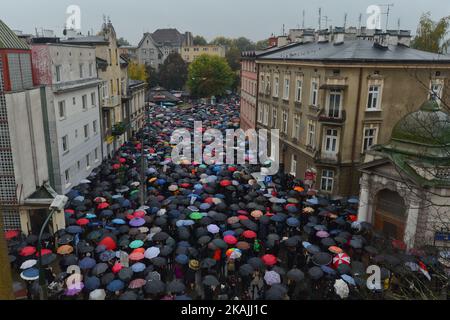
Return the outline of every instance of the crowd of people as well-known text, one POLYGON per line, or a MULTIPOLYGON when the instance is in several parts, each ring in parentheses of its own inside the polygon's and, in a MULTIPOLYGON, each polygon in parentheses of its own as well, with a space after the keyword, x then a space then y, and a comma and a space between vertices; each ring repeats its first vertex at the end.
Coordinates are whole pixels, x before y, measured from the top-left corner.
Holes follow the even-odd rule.
MULTIPOLYGON (((387 239, 373 230, 372 224, 357 220, 358 198, 322 197, 299 181, 280 172, 269 182, 256 181, 252 173, 260 169, 258 165, 205 164, 190 162, 174 162, 171 158, 173 147, 170 142, 171 132, 181 127, 193 130, 194 120, 202 121, 205 128, 234 129, 239 128, 239 99, 229 98, 216 105, 196 104, 189 108, 155 106, 149 111, 147 126, 121 147, 119 151, 94 171, 88 179, 67 194, 69 201, 65 207, 66 228, 43 236, 42 260, 49 299, 125 299, 201 300, 356 299, 407 298, 415 296, 440 297, 449 279, 442 271, 448 266, 448 252, 439 254, 425 250, 408 250, 402 241, 387 239), (379 267, 379 276, 367 281, 372 272, 369 266, 379 267)), ((25 236, 15 231, 8 231, 7 236, 12 267, 27 284, 29 299, 37 299, 40 293, 37 242, 37 235, 25 236)))

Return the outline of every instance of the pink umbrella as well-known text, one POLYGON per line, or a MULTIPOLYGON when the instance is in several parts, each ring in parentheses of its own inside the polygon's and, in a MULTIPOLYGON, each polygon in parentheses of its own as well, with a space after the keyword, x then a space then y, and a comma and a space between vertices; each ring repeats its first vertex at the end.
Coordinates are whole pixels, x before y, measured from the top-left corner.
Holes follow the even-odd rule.
POLYGON ((133 261, 139 261, 145 258, 144 253, 140 252, 134 252, 129 255, 129 259, 133 261))
POLYGON ((318 231, 316 234, 317 237, 321 238, 325 238, 329 237, 329 233, 325 231, 321 230, 322 231, 318 231))
POLYGON ((131 289, 138 289, 142 287, 146 284, 146 280, 139 278, 140 279, 136 279, 132 281, 131 281, 128 287, 131 289))
POLYGON ((233 245, 237 243, 238 241, 235 237, 231 235, 226 235, 228 236, 225 236, 223 240, 228 244, 229 244, 233 245))

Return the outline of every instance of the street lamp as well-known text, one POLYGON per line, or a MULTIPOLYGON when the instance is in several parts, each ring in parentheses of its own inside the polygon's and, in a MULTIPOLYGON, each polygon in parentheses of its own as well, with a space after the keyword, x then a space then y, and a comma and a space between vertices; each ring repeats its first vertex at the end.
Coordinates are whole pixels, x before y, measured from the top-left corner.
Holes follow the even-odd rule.
POLYGON ((37 247, 39 257, 38 258, 39 279, 40 291, 40 300, 46 300, 48 296, 47 288, 44 271, 42 267, 42 248, 41 241, 44 231, 53 215, 55 211, 59 211, 63 209, 68 201, 67 197, 63 195, 57 195, 51 204, 49 208, 50 211, 44 223, 41 228, 38 239, 38 249, 37 247))

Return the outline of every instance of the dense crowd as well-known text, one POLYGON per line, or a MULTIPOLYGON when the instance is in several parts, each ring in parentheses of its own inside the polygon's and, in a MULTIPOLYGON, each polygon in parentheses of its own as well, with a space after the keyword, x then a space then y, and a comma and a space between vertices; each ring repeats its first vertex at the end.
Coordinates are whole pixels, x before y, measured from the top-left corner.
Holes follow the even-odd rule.
MULTIPOLYGON (((358 198, 320 197, 315 190, 309 189, 299 180, 280 172, 269 182, 257 182, 251 173, 260 169, 258 165, 203 164, 186 162, 174 163, 171 158, 170 136, 175 129, 182 127, 193 130, 194 120, 203 121, 204 128, 235 129, 239 128, 239 100, 230 98, 217 105, 196 104, 186 109, 156 106, 151 108, 146 128, 140 131, 115 154, 92 173, 90 177, 68 194, 69 201, 65 209, 66 229, 44 234, 42 257, 50 299, 126 299, 203 300, 222 299, 250 300, 263 299, 365 299, 423 297, 439 297, 447 289, 448 277, 444 272, 448 264, 449 253, 414 249, 409 251, 401 241, 391 241, 374 231, 371 224, 357 221, 358 198), (374 287, 367 286, 369 265, 379 266, 380 282, 370 282, 374 287), (141 183, 145 184, 145 203, 140 203, 141 183), (142 166, 141 153, 146 158, 142 166)), ((29 298, 38 298, 37 235, 24 236, 12 230, 7 235, 12 267, 27 284, 29 298)))

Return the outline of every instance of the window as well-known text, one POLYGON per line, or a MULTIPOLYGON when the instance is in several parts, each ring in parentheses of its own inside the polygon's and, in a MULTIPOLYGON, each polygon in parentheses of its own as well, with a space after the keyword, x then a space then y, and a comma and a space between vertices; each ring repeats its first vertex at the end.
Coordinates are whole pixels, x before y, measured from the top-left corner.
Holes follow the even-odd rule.
POLYGON ((95 161, 98 161, 99 160, 98 153, 98 147, 96 148, 95 149, 94 153, 95 157, 95 161))
POLYGON ((76 97, 73 97, 72 99, 73 105, 76 105, 76 97))
POLYGON ((274 88, 273 95, 274 97, 278 97, 279 95, 279 78, 280 77, 276 76, 274 78, 274 88))
POLYGON ((86 168, 88 169, 90 166, 90 156, 88 153, 86 156, 86 168))
POLYGON ((341 90, 337 89, 331 89, 329 93, 328 110, 328 117, 333 118, 340 118, 341 112, 341 99, 342 101, 341 94, 342 94, 341 90))
POLYGON ((277 115, 278 113, 276 108, 272 108, 272 120, 271 127, 273 128, 277 128, 277 115))
POLYGON ((263 107, 261 104, 258 108, 258 122, 261 123, 263 122, 263 107))
POLYGON ((77 161, 77 166, 78 172, 81 168, 81 162, 79 161, 77 161))
POLYGON ((293 120, 292 134, 292 138, 294 138, 298 140, 300 137, 300 124, 301 120, 299 115, 297 114, 295 114, 293 120))
POLYGON ((371 125, 367 127, 364 127, 363 143, 363 147, 362 152, 363 152, 367 151, 370 147, 376 143, 377 139, 377 129, 379 129, 375 126, 371 125))
POLYGON ((120 95, 120 83, 119 79, 116 79, 117 91, 117 95, 120 95))
POLYGON ((316 106, 317 106, 318 102, 318 82, 316 81, 312 81, 311 88, 311 105, 316 106))
POLYGON ((75 129, 75 138, 78 138, 78 129, 75 129))
POLYGON ((260 93, 264 93, 265 87, 265 82, 264 80, 265 78, 263 74, 261 74, 260 77, 260 87, 259 89, 260 93))
POLYGON ((89 127, 88 125, 84 125, 84 136, 86 139, 89 138, 89 127))
POLYGON ((68 136, 66 135, 62 137, 62 147, 64 152, 68 151, 68 136))
POLYGON ((59 103, 58 101, 59 116, 60 120, 65 119, 66 117, 66 110, 65 101, 60 101, 59 103))
POLYGON ((326 129, 325 141, 324 150, 325 152, 334 154, 337 153, 338 147, 338 133, 337 129, 326 129))
POLYGON ((442 98, 443 86, 441 83, 432 83, 431 85, 431 89, 429 97, 429 99, 435 100, 439 105, 440 103, 442 98))
POLYGON ((83 110, 86 110, 87 108, 87 95, 83 95, 82 98, 82 106, 83 110))
POLYGON ((84 74, 83 73, 83 64, 80 64, 79 66, 79 70, 80 78, 83 78, 84 74))
POLYGON ((334 171, 330 170, 324 170, 322 171, 321 186, 321 190, 324 191, 330 192, 333 190, 334 176, 334 171))
POLYGON ((284 110, 283 113, 283 119, 282 132, 286 134, 288 130, 288 115, 287 111, 284 110))
POLYGON ((65 169, 65 183, 68 184, 70 183, 70 173, 68 168, 66 171, 65 169))
POLYGON ((296 176, 297 168, 297 156, 294 154, 292 154, 291 157, 291 163, 290 174, 294 176, 294 177, 296 176))
POLYGON ((269 111, 269 107, 268 105, 264 105, 264 111, 263 120, 263 124, 267 126, 268 124, 269 111))
POLYGON ((61 80, 61 67, 62 66, 58 65, 55 67, 56 71, 56 82, 60 82, 61 80))
POLYGON ((93 63, 90 63, 89 66, 89 76, 92 77, 93 77, 93 63))
POLYGON ((289 94, 290 80, 287 75, 286 77, 285 75, 284 84, 284 94, 283 98, 284 100, 288 100, 289 98, 289 94))
POLYGON ((380 86, 378 85, 371 85, 369 86, 368 99, 367 110, 380 110, 380 86))
POLYGON ((94 106, 96 105, 96 95, 94 91, 92 94, 91 92, 91 105, 94 106))
POLYGON ((266 86, 265 91, 266 89, 266 94, 269 95, 271 91, 270 84, 270 77, 268 74, 266 77, 266 86))
POLYGON ((300 102, 302 101, 302 80, 298 79, 296 81, 296 92, 295 101, 300 102))
POLYGON ((93 123, 93 133, 96 134, 97 134, 98 125, 97 124, 97 120, 94 120, 93 123))
POLYGON ((109 64, 111 67, 112 63, 112 52, 110 48, 109 50, 109 64))
POLYGON ((307 141, 307 145, 313 147, 314 149, 315 145, 315 123, 311 120, 309 120, 308 123, 308 130, 307 141))

